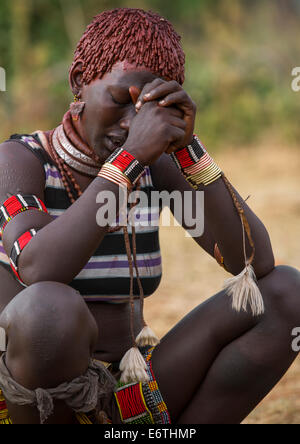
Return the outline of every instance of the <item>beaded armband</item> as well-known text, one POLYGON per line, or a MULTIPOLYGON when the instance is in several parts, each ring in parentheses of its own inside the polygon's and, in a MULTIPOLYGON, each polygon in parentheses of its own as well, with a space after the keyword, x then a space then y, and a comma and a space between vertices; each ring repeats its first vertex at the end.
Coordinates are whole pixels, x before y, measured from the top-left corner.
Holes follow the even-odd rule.
POLYGON ((119 185, 125 185, 129 189, 133 187, 136 183, 144 172, 144 167, 132 154, 128 152, 123 148, 119 148, 108 158, 98 174, 99 177, 103 177, 119 185))
POLYGON ((7 199, 0 208, 0 226, 1 236, 3 233, 4 229, 9 221, 11 221, 16 215, 25 211, 35 209, 48 213, 47 209, 43 202, 34 195, 24 195, 18 194, 7 199))
POLYGON ((18 271, 18 263, 19 257, 22 251, 25 247, 30 241, 37 233, 38 232, 34 229, 30 229, 23 234, 14 242, 10 255, 10 264, 13 271, 19 282, 24 285, 21 278, 20 277, 18 271))
POLYGON ((222 173, 221 169, 216 164, 210 156, 201 142, 195 134, 192 143, 188 146, 171 153, 171 156, 176 165, 183 173, 187 181, 191 184, 193 188, 197 189, 198 186, 202 184, 206 186, 212 183, 216 180, 221 177, 222 173))

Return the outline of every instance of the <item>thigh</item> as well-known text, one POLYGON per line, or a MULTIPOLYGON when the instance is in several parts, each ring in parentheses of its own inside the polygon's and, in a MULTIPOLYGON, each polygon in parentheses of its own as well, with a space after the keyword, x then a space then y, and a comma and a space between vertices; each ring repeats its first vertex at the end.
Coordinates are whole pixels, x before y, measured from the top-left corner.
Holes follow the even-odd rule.
POLYGON ((249 313, 242 312, 238 313, 231 308, 231 300, 225 293, 221 291, 196 308, 179 322, 162 340, 153 353, 153 368, 161 392, 170 412, 172 423, 176 421, 183 410, 193 397, 219 353, 227 345, 255 326, 260 321, 249 313))

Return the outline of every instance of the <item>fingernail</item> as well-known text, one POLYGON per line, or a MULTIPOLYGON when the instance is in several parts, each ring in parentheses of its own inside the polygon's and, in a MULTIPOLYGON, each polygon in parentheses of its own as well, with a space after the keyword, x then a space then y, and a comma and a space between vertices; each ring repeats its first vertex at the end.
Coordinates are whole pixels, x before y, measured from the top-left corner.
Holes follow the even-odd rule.
POLYGON ((167 102, 165 100, 161 100, 159 103, 161 105, 163 105, 167 102))
POLYGON ((145 97, 146 99, 150 97, 151 95, 152 94, 148 93, 144 95, 144 99, 145 97))
POLYGON ((137 108, 135 109, 140 109, 142 105, 142 102, 140 101, 138 101, 135 106, 137 108))

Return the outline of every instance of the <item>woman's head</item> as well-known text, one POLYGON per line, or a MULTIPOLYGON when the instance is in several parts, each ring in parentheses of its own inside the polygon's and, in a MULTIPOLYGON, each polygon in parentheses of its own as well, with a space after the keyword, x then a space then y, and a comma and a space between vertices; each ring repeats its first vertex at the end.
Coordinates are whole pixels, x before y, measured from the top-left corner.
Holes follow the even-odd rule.
POLYGON ((155 78, 160 77, 166 80, 174 80, 181 84, 184 82, 184 67, 185 57, 180 44, 180 38, 170 23, 153 12, 148 12, 138 9, 121 8, 110 11, 106 11, 95 17, 92 23, 88 26, 77 47, 72 65, 70 69, 70 83, 72 90, 85 104, 84 110, 79 121, 75 123, 76 128, 81 136, 95 151, 103 162, 112 151, 126 140, 130 123, 135 115, 134 98, 130 88, 135 87, 141 91, 146 83, 152 82, 155 78))
POLYGON ((81 62, 83 67, 82 82, 87 85, 96 78, 102 78, 105 73, 110 72, 115 63, 125 60, 138 66, 142 65, 158 76, 168 80, 175 80, 182 85, 184 81, 184 72, 185 56, 180 44, 181 39, 174 29, 170 22, 155 13, 138 9, 120 8, 109 11, 105 11, 96 16, 86 30, 77 46, 70 72, 75 65, 81 62))

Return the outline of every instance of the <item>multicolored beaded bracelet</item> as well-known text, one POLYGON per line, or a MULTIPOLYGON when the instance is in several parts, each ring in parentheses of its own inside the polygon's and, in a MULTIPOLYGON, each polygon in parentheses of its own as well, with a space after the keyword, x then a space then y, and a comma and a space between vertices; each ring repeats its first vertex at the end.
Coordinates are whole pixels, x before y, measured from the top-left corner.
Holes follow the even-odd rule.
POLYGON ((136 184, 136 183, 144 172, 144 166, 130 153, 123 148, 117 148, 107 160, 103 166, 98 174, 99 177, 104 177, 109 180, 113 182, 121 185, 125 185, 129 188, 136 184))
POLYGON ((43 212, 48 213, 47 209, 44 203, 40 199, 33 195, 24 195, 19 194, 10 197, 6 200, 0 208, 0 225, 1 235, 2 235, 5 227, 16 215, 28 210, 36 209, 43 212))
POLYGON ((132 184, 128 178, 121 172, 119 168, 109 163, 105 163, 102 167, 98 174, 98 177, 102 177, 120 186, 124 186, 125 187, 129 190, 132 188, 132 184))
POLYGON ((195 134, 192 143, 189 145, 172 153, 171 156, 176 165, 183 173, 186 179, 195 190, 200 185, 207 186, 222 176, 222 172, 221 170, 210 156, 201 142, 195 134))

